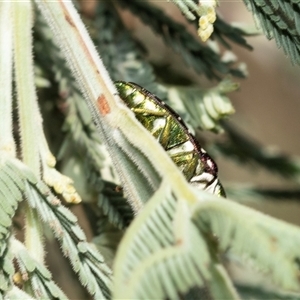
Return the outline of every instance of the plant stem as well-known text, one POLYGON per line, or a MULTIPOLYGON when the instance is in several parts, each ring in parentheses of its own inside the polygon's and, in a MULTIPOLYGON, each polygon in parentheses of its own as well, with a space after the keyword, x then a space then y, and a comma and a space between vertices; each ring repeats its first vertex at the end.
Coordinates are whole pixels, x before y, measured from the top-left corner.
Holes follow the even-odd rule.
POLYGON ((13 51, 12 46, 12 27, 6 24, 11 24, 12 10, 12 3, 8 1, 9 2, 0 2, 0 71, 0 92, 1 98, 0 103, 1 107, 0 112, 0 126, 1 130, 0 141, 0 151, 3 151, 9 154, 10 156, 15 157, 15 145, 13 137, 12 116, 12 55, 13 51))
MULTIPOLYGON (((31 169, 36 175, 40 177, 40 166, 39 149, 38 145, 41 128, 41 117, 38 108, 34 79, 34 72, 32 52, 32 38, 33 10, 31 1, 21 2, 13 2, 14 32, 14 43, 15 77, 17 94, 19 117, 19 124, 21 140, 22 159, 31 169)), ((28 250, 39 262, 43 262, 44 257, 44 253, 42 237, 42 229, 36 212, 31 210, 28 206, 26 207, 25 243, 28 250)))

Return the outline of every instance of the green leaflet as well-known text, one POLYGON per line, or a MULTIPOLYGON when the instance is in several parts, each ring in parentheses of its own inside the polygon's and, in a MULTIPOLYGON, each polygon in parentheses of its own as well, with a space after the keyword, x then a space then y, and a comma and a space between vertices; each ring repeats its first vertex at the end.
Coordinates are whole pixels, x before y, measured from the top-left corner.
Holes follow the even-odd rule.
POLYGON ((225 192, 217 176, 217 166, 213 160, 199 144, 183 122, 179 115, 154 95, 145 89, 133 83, 129 83, 118 81, 116 86, 122 99, 130 109, 134 112, 136 117, 147 130, 155 137, 165 150, 190 183, 200 189, 206 190, 217 195, 225 197, 225 192))

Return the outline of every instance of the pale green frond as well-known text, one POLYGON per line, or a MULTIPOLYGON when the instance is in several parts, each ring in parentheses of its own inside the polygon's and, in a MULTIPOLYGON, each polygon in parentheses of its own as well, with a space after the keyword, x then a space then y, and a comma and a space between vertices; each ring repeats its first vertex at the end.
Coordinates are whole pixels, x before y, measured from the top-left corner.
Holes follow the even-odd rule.
POLYGON ((62 291, 53 281, 51 277, 51 273, 40 263, 33 257, 32 257, 23 244, 16 239, 12 238, 10 242, 10 251, 12 252, 17 263, 21 278, 27 283, 25 284, 30 284, 30 288, 37 299, 40 298, 48 298, 67 299, 66 295, 62 291))
POLYGON ((10 166, 6 164, 1 166, 0 179, 0 191, 1 199, 0 206, 3 212, 7 213, 9 217, 13 216, 18 205, 18 202, 22 200, 22 188, 24 188, 23 182, 19 185, 15 184, 17 180, 15 180, 8 175, 7 171, 13 173, 13 171, 8 167, 10 166))
MULTIPOLYGON (((8 237, 10 234, 10 229, 12 218, 18 206, 18 202, 22 201, 26 186, 26 181, 28 172, 32 174, 29 177, 30 180, 35 175, 30 171, 24 172, 25 166, 23 165, 15 159, 8 158, 7 156, 4 156, 1 161, 0 174, 1 197, 0 202, 2 206, 0 210, 1 216, 1 229, 3 225, 5 225, 7 230, 5 234, 6 238, 3 238, 4 232, 1 230, 2 237, 1 242, 1 259, 0 257, 1 270, 0 281, 1 291, 8 292, 12 288, 12 284, 11 280, 12 276, 15 272, 12 261, 13 257, 16 253, 20 255, 22 253, 18 251, 14 252, 9 246, 7 249, 8 241, 8 237), (7 213, 10 218, 6 218, 5 213, 7 213), (11 221, 8 223, 5 221, 11 221)), ((23 266, 20 260, 18 266, 27 277, 29 271, 33 271, 32 265, 23 266)), ((54 294, 55 286, 48 291, 47 295, 56 295, 57 291, 54 294)), ((36 285, 32 290, 37 291, 38 287, 36 285)), ((30 254, 26 252, 28 256, 30 254)), ((64 296, 60 297, 64 299, 64 296)))
MULTIPOLYGON (((77 222, 77 218, 66 208, 61 205, 59 200, 53 195, 45 183, 38 179, 29 168, 16 159, 12 160, 13 159, 4 161, 14 173, 16 177, 20 177, 23 182, 22 191, 26 196, 28 202, 31 208, 36 210, 44 222, 49 226, 60 243, 61 243, 63 252, 70 260, 75 271, 79 273, 79 278, 84 282, 88 272, 88 277, 92 276, 97 284, 93 282, 86 282, 86 287, 89 292, 96 297, 108 298, 111 272, 109 268, 105 265, 104 261, 100 254, 94 251, 91 245, 87 243, 85 235, 77 222), (84 269, 81 268, 85 265, 84 269)), ((41 288, 39 280, 40 279, 36 278, 32 280, 41 288)), ((20 267, 26 274, 26 268, 31 266, 20 267)), ((1 221, 4 222, 5 218, 1 218, 1 221)), ((6 226, 11 226, 6 221, 6 226)))
POLYGON ((87 242, 84 233, 77 223, 77 218, 57 201, 49 191, 42 193, 43 183, 39 182, 37 186, 27 185, 28 200, 31 206, 35 207, 45 223, 48 223, 54 234, 61 244, 63 253, 70 259, 70 261, 75 272, 77 272, 82 283, 87 289, 90 294, 94 295, 95 298, 100 297, 105 299, 109 297, 109 292, 110 278, 111 274, 109 269, 105 264, 102 256, 98 253, 92 255, 93 260, 91 264, 91 253, 93 253, 92 247, 87 242), (80 251, 80 245, 84 244, 84 251, 80 251), (86 278, 93 278, 93 281, 86 281, 86 278))
POLYGON ((7 156, 2 154, 0 162, 0 226, 0 235, 1 239, 0 248, 1 255, 6 247, 7 238, 10 234, 10 228, 12 224, 12 218, 14 215, 19 203, 23 198, 23 193, 25 189, 24 178, 22 174, 18 169, 14 167, 13 163, 13 159, 7 156))
POLYGON ((299 228, 240 205, 231 201, 227 201, 198 191, 199 197, 204 200, 195 205, 192 215, 192 219, 200 230, 204 233, 215 234, 218 238, 218 243, 219 247, 222 252, 229 251, 236 254, 247 262, 252 262, 258 267, 261 272, 270 278, 281 288, 286 289, 299 290, 300 286, 298 280, 298 266, 296 262, 299 256, 300 232, 299 228))
POLYGON ((226 272, 216 265, 204 238, 198 231, 191 221, 189 207, 185 201, 176 199, 167 184, 163 182, 160 187, 143 210, 135 219, 125 235, 118 250, 115 265, 115 275, 114 298, 124 297, 130 299, 136 298, 143 299, 154 298, 161 299, 166 298, 179 299, 181 295, 188 294, 191 289, 197 287, 198 291, 196 293, 199 297, 207 291, 215 296, 222 294, 228 296, 232 299, 238 299, 226 272), (214 285, 214 281, 219 283, 214 285))

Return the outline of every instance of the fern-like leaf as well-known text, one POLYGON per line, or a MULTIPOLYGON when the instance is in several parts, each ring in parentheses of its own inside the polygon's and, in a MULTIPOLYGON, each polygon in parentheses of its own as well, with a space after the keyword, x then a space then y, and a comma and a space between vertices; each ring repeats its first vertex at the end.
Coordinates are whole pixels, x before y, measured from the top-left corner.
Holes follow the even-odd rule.
POLYGON ((258 0, 252 1, 244 0, 245 3, 252 12, 258 21, 268 39, 275 39, 278 47, 283 48, 284 52, 289 56, 293 64, 300 64, 300 47, 299 45, 300 41, 299 37, 300 33, 299 19, 300 15, 300 2, 297 0, 281 0, 283 1, 258 0))
POLYGON ((17 263, 18 268, 25 285, 30 284, 30 288, 37 299, 40 298, 49 298, 66 299, 66 296, 61 290, 53 281, 51 277, 51 273, 45 268, 45 266, 36 261, 35 258, 30 255, 24 245, 20 242, 13 238, 12 237, 10 244, 11 250, 17 263))
MULTIPOLYGON (((61 244, 63 252, 70 260, 75 272, 78 272, 80 280, 84 283, 90 293, 96 297, 109 298, 109 293, 110 277, 111 273, 109 268, 105 264, 101 255, 94 251, 90 245, 86 241, 85 235, 77 223, 77 218, 68 210, 61 205, 59 200, 54 196, 46 185, 34 175, 32 171, 18 160, 15 159, 5 160, 5 165, 10 169, 10 173, 22 183, 22 190, 25 194, 28 202, 31 208, 37 210, 43 222, 47 223, 52 230, 54 234, 61 244), (93 281, 85 282, 86 276, 93 278, 93 281)), ((27 268, 25 263, 24 268, 27 268)))
POLYGON ((128 230, 119 248, 116 263, 119 267, 115 269, 115 285, 114 289, 115 297, 136 298, 167 298, 178 299, 180 294, 188 294, 191 289, 197 287, 197 298, 203 293, 209 293, 214 296, 222 295, 231 299, 237 299, 235 292, 229 281, 225 280, 211 255, 204 238, 197 230, 189 217, 190 213, 186 202, 176 199, 167 185, 163 183, 151 199, 149 203, 134 221, 128 230), (218 285, 212 286, 214 281, 218 281, 218 285))
POLYGON ((230 201, 225 201, 198 191, 199 196, 201 195, 202 199, 207 199, 207 201, 202 201, 194 207, 192 214, 192 218, 202 232, 218 235, 219 241, 219 247, 222 252, 229 251, 237 255, 247 262, 252 262, 259 270, 267 276, 282 289, 299 291, 300 289, 298 278, 299 267, 296 261, 299 257, 300 231, 297 227, 275 219, 230 201))

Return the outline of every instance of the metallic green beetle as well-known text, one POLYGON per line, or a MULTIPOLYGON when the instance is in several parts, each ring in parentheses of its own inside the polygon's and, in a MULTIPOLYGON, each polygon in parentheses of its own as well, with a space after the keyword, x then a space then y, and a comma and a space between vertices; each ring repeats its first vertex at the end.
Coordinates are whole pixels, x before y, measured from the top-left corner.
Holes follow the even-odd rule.
POLYGON ((225 197, 225 192, 217 176, 217 165, 213 160, 199 144, 193 135, 189 131, 187 127, 183 122, 179 115, 163 102, 150 92, 136 84, 119 81, 115 83, 121 98, 130 109, 134 112, 136 117, 140 122, 158 141, 184 175, 189 183, 200 189, 225 197))

